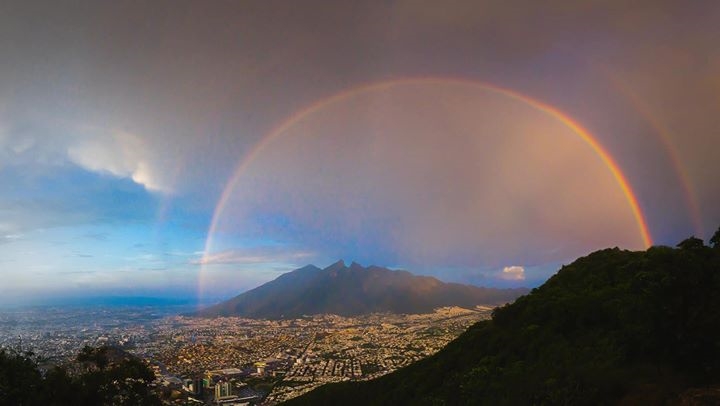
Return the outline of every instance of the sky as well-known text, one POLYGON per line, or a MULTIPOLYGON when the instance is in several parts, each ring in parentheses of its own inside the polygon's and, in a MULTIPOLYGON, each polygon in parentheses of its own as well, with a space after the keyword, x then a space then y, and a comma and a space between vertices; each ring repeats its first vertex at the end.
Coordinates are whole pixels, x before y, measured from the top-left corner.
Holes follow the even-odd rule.
POLYGON ((0 303, 33 302, 48 298, 108 295, 205 298, 227 298, 306 264, 327 265, 339 259, 404 269, 450 281, 500 287, 537 286, 571 260, 601 248, 643 249, 649 245, 673 245, 692 235, 707 239, 720 226, 720 183, 717 176, 720 127, 720 3, 713 1, 445 1, 441 8, 435 1, 158 1, 151 2, 9 1, 0 3, 0 303))

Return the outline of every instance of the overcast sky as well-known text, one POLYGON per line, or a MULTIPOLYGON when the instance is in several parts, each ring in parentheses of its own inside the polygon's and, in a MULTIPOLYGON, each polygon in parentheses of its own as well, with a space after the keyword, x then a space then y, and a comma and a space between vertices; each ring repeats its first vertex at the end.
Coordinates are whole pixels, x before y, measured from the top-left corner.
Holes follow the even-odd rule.
POLYGON ((598 149, 605 150, 627 182, 654 244, 673 245, 692 234, 707 238, 720 226, 720 183, 717 176, 720 141, 720 3, 714 1, 451 1, 169 1, 137 2, 3 1, 0 9, 0 293, 6 300, 75 295, 227 296, 252 287, 309 262, 324 266, 340 258, 434 275, 442 279, 494 286, 535 286, 576 257, 604 247, 644 248, 642 230, 627 194, 598 149), (588 132, 595 147, 568 125, 570 120, 588 132))

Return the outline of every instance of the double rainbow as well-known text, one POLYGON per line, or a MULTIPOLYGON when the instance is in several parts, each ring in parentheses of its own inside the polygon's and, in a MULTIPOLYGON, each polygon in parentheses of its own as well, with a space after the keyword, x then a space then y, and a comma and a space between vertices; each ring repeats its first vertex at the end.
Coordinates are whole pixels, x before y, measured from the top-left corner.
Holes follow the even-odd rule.
POLYGON ((626 177, 617 163, 592 134, 577 122, 555 107, 508 89, 486 83, 463 79, 435 77, 421 77, 391 80, 361 85, 319 100, 308 106, 297 111, 267 133, 238 164, 223 190, 214 210, 210 226, 206 238, 202 263, 206 262, 213 244, 214 237, 229 200, 233 194, 236 186, 245 173, 247 169, 272 141, 286 134, 288 130, 305 119, 331 105, 363 94, 385 90, 397 86, 412 84, 459 84, 504 96, 521 102, 562 123, 587 144, 607 167, 619 186, 631 210, 637 226, 639 234, 645 246, 652 246, 652 238, 644 215, 638 202, 636 195, 626 177))

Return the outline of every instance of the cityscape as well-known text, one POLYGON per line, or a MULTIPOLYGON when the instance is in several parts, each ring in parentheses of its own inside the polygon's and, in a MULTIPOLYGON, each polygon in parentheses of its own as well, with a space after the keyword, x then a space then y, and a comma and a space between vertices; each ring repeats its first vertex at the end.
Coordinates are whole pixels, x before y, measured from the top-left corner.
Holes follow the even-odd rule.
POLYGON ((720 405, 720 0, 550 0, 215 1, 187 0, 119 1, 1 0, 0 11, 0 406, 142 406, 651 405, 720 405))
POLYGON ((164 307, 101 306, 91 311, 85 308, 52 308, 38 307, 0 311, 0 347, 32 351, 45 365, 69 363, 85 347, 113 346, 140 357, 150 365, 156 376, 155 386, 168 404, 256 404, 273 405, 300 395, 326 383, 353 380, 367 380, 381 376, 435 353, 477 321, 489 319, 493 308, 479 306, 474 309, 451 307, 439 308, 428 314, 372 314, 353 317, 343 317, 327 314, 287 320, 259 320, 236 317, 200 318, 177 315, 190 309, 186 306, 164 307))

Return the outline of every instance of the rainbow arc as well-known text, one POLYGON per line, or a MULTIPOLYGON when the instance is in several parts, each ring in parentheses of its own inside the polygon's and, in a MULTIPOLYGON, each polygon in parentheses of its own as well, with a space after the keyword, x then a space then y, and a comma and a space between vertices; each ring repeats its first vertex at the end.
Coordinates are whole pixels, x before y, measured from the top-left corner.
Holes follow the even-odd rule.
POLYGON ((651 234, 635 193, 625 175, 618 164, 596 138, 579 123, 557 108, 512 90, 486 83, 463 79, 434 77, 422 77, 418 78, 408 78, 371 83, 349 89, 317 101, 308 106, 297 111, 267 133, 238 164, 223 190, 214 210, 210 226, 207 235, 204 249, 203 264, 211 251, 214 237, 229 200, 233 194, 236 187, 248 168, 271 143, 285 134, 294 126, 331 105, 364 94, 386 90, 398 86, 414 84, 451 84, 467 86, 500 95, 523 103, 562 123, 587 144, 609 170, 623 194, 632 212, 641 239, 646 248, 652 245, 651 234))

